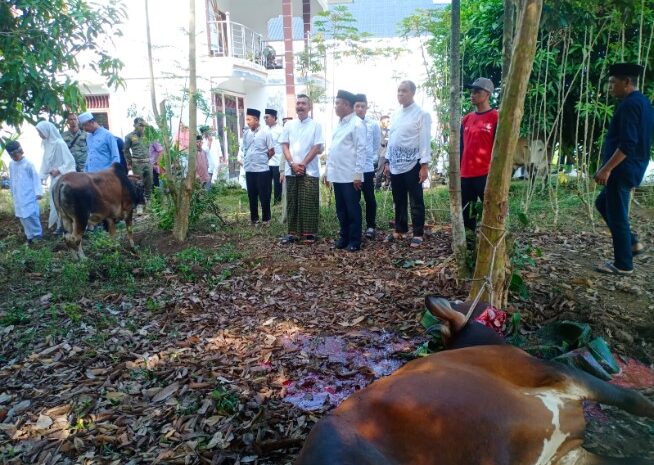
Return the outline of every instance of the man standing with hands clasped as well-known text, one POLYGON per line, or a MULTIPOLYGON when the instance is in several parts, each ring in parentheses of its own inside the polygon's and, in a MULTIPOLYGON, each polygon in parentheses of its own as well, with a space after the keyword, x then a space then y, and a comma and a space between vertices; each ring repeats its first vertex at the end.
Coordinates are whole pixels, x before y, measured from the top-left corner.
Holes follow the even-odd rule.
POLYGON ((318 232, 320 212, 319 203, 319 161, 317 157, 322 152, 324 143, 321 126, 308 116, 313 106, 311 100, 306 94, 298 94, 296 102, 296 112, 299 119, 289 121, 284 127, 282 134, 279 140, 284 154, 285 164, 285 177, 287 200, 288 235, 281 239, 281 244, 288 244, 296 241, 301 237, 308 243, 314 243, 318 232))
POLYGON ((335 111, 340 120, 334 131, 327 161, 327 170, 326 177, 327 181, 332 183, 335 195, 336 209, 340 227, 340 237, 335 244, 336 249, 346 249, 352 253, 361 249, 361 226, 362 222, 360 200, 363 181, 364 165, 366 161, 367 151, 366 127, 363 121, 354 114, 354 107, 356 100, 356 96, 349 92, 339 89, 335 101, 335 111))
POLYGON ((642 76, 644 69, 641 65, 627 63, 613 64, 609 70, 609 90, 612 95, 621 100, 616 109, 611 121, 606 135, 602 152, 602 165, 593 178, 599 184, 605 186, 596 200, 596 207, 611 231, 614 253, 614 260, 597 266, 597 271, 616 275, 627 275, 633 273, 633 256, 642 253, 645 247, 631 230, 628 216, 631 190, 641 183, 649 161, 654 121, 654 113, 650 101, 636 87, 638 78, 642 76))
POLYGON ((259 221, 258 204, 261 203, 263 225, 268 225, 271 218, 271 210, 270 205, 272 185, 268 162, 274 153, 274 146, 271 134, 268 128, 260 126, 260 111, 249 107, 246 111, 246 123, 248 127, 244 134, 242 147, 243 159, 250 210, 251 224, 256 225, 259 221))
POLYGON ((422 184, 428 177, 428 166, 431 159, 431 118, 429 114, 421 109, 414 101, 416 86, 412 81, 402 81, 398 87, 397 94, 398 103, 402 106, 393 115, 391 122, 385 173, 390 173, 392 193, 395 211, 395 229, 392 235, 387 236, 386 241, 402 239, 408 231, 407 196, 411 206, 411 216, 413 224, 413 236, 410 243, 410 247, 419 247, 423 242, 425 211, 422 184))

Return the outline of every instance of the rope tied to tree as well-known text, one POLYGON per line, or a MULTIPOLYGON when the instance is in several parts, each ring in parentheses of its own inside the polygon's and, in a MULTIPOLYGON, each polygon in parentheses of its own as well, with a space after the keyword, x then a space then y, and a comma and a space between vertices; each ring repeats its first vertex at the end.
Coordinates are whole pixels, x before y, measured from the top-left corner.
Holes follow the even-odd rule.
POLYGON ((482 223, 478 231, 482 238, 491 246, 492 250, 489 272, 485 277, 471 280, 474 281, 483 281, 483 284, 480 288, 475 298, 466 315, 464 324, 467 324, 485 289, 487 288, 490 296, 490 303, 491 307, 494 307, 494 291, 492 283, 492 274, 497 254, 497 250, 499 246, 505 238, 507 233, 505 228, 499 228, 490 226, 482 223), (482 229, 483 227, 498 231, 502 233, 494 245, 489 238, 484 233, 482 229))

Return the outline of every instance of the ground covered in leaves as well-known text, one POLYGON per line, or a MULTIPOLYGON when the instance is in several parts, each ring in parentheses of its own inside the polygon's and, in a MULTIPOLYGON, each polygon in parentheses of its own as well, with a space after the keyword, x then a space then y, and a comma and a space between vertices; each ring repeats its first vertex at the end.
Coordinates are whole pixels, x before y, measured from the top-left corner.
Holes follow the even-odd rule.
MULTIPOLYGON (((453 300, 466 298, 468 284, 455 282, 449 250, 449 229, 438 224, 421 249, 413 250, 403 243, 367 242, 360 254, 332 250, 328 237, 313 245, 278 245, 281 226, 258 230, 232 220, 226 229, 211 225, 191 235, 187 244, 177 244, 147 217, 140 220, 137 255, 101 233, 86 239, 87 264, 73 263, 54 238, 36 248, 12 247, 11 230, 4 230, 0 307, 0 455, 2 463, 135 463, 290 464, 313 424, 347 395, 401 366, 427 337, 419 323, 425 294, 438 293, 453 300)), ((515 280, 508 310, 521 313, 524 333, 552 320, 589 321, 596 335, 603 336, 619 355, 634 357, 647 366, 654 362, 654 264, 651 253, 638 258, 635 276, 617 279, 595 273, 592 267, 610 255, 610 238, 604 229, 590 227, 543 231, 533 224, 512 232, 515 280)), ((654 422, 594 406, 587 444, 595 450, 613 455, 646 455, 654 450, 654 422)), ((636 215, 643 242, 654 245, 651 221, 636 215)))

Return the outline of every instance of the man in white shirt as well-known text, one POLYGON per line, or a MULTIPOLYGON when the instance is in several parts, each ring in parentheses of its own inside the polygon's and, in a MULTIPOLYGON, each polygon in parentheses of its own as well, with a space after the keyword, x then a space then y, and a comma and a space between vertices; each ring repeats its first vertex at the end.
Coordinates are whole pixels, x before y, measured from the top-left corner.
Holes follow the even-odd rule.
POLYGON ((287 197, 288 235, 281 240, 284 245, 295 241, 302 237, 309 243, 315 242, 318 231, 320 210, 319 205, 319 179, 320 175, 318 155, 323 151, 324 141, 321 126, 308 116, 313 106, 310 98, 304 94, 298 94, 296 102, 296 112, 299 119, 289 121, 285 126, 280 140, 285 160, 285 177, 287 197))
POLYGON ((269 225, 271 217, 270 200, 272 187, 270 170, 268 165, 269 159, 274 155, 274 145, 269 129, 260 125, 260 110, 248 108, 246 112, 246 123, 248 127, 244 133, 242 149, 243 159, 250 210, 251 221, 254 226, 259 222, 258 204, 261 203, 262 215, 261 219, 264 225, 269 225))
POLYGON ((366 226, 365 237, 371 240, 375 238, 377 205, 375 195, 375 169, 378 159, 381 142, 381 129, 378 122, 366 115, 368 107, 366 94, 357 94, 354 109, 357 116, 362 119, 366 128, 366 158, 364 168, 363 186, 362 191, 366 207, 366 226))
POLYGON ((390 173, 393 199, 395 211, 395 231, 385 239, 390 241, 404 238, 408 230, 407 196, 410 200, 413 234, 410 246, 419 247, 423 241, 425 213, 422 184, 428 177, 428 166, 431 159, 431 116, 415 104, 414 99, 416 87, 412 81, 402 81, 398 87, 397 97, 401 107, 392 115, 386 158, 385 174, 390 173))
POLYGON ((346 249, 352 253, 361 249, 361 233, 362 219, 360 201, 367 150, 366 125, 354 112, 356 96, 349 92, 339 89, 335 101, 335 113, 341 119, 334 131, 327 161, 327 170, 326 177, 327 181, 332 183, 335 196, 336 210, 340 227, 340 236, 334 245, 338 249, 346 249))
POLYGON ((278 204, 282 198, 282 183, 280 177, 280 162, 283 154, 279 140, 283 131, 282 125, 278 124, 277 111, 273 109, 265 109, 264 114, 264 120, 270 131, 273 140, 274 148, 274 154, 269 161, 269 168, 272 176, 273 192, 273 204, 278 204))

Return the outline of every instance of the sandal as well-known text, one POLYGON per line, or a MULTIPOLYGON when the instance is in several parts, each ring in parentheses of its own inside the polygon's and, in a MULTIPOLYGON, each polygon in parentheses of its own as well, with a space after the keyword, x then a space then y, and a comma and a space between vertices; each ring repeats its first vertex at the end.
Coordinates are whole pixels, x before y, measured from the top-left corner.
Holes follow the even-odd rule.
POLYGON ((315 244, 316 242, 316 236, 314 235, 305 235, 304 238, 303 243, 308 245, 315 244))
POLYGON ((633 270, 622 270, 618 268, 611 262, 607 262, 597 266, 596 271, 607 274, 622 275, 629 275, 633 274, 633 270))
POLYGON ((286 245, 294 242, 298 239, 295 236, 291 235, 287 235, 282 238, 280 242, 282 245, 286 245))
POLYGON ((418 236, 415 236, 411 239, 410 243, 410 247, 415 248, 420 247, 420 244, 421 246, 423 242, 423 238, 418 236))
POLYGON ((383 242, 392 242, 405 239, 405 238, 404 234, 395 232, 394 232, 390 234, 389 234, 385 237, 383 242))

